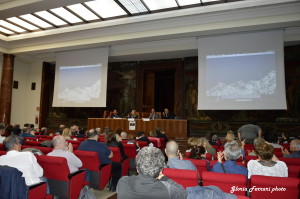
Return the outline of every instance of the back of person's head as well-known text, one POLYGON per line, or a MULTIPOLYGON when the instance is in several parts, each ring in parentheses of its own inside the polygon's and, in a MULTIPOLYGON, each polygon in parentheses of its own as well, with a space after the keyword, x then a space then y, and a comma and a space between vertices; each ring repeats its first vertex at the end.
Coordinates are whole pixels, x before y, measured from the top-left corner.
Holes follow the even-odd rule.
POLYGON ((213 148, 209 143, 207 139, 204 137, 198 138, 199 140, 199 146, 203 146, 205 148, 213 148))
POLYGON ((107 141, 108 143, 112 142, 117 141, 116 133, 112 132, 111 132, 107 134, 107 141))
POLYGON ((218 141, 218 136, 216 134, 212 136, 211 140, 216 141, 218 141))
POLYGON ((62 133, 62 136, 65 137, 71 137, 72 133, 70 129, 69 128, 65 128, 62 133))
POLYGON ((230 141, 232 142, 227 142, 224 147, 224 149, 225 155, 228 160, 232 160, 234 161, 238 159, 241 155, 242 153, 242 149, 239 147, 237 142, 235 141, 230 141))
POLYGON ((3 145, 6 150, 9 151, 14 149, 14 145, 19 144, 21 144, 21 139, 20 137, 15 135, 11 135, 11 136, 5 138, 3 142, 3 145))
POLYGON ((199 144, 199 139, 194 137, 190 137, 192 138, 189 138, 188 143, 189 146, 192 147, 200 145, 199 144))
POLYGON ((12 125, 8 125, 5 130, 5 133, 9 136, 12 134, 13 130, 13 126, 12 125))
POLYGON ((144 135, 144 132, 142 131, 138 131, 137 133, 137 137, 140 137, 144 135))
POLYGON ((149 133, 150 137, 156 137, 157 135, 156 131, 150 131, 149 133))
POLYGON ((25 123, 24 126, 25 127, 29 127, 31 125, 29 123, 25 123))
POLYGON ((6 127, 4 123, 0 123, 0 132, 3 132, 4 134, 6 127))
POLYGON ((154 178, 158 177, 158 176, 164 167, 165 159, 164 155, 162 154, 161 150, 155 147, 143 147, 138 153, 136 157, 136 161, 135 161, 138 172, 144 175, 146 175, 154 178))
POLYGON ((120 135, 120 133, 124 130, 120 128, 116 128, 115 133, 120 135))
POLYGON ((290 144, 291 148, 291 151, 300 151, 300 140, 299 139, 296 139, 292 140, 290 144))
POLYGON ((189 158, 191 159, 195 159, 202 158, 200 157, 206 153, 206 152, 205 148, 202 146, 195 146, 191 149, 189 158))
POLYGON ((260 157, 261 161, 262 160, 268 161, 271 160, 274 154, 274 150, 272 145, 269 144, 264 142, 265 143, 261 143, 256 146, 255 149, 256 154, 260 157))
POLYGON ((95 129, 90 129, 87 133, 87 138, 96 138, 94 137, 99 134, 98 133, 95 129))
POLYGON ((254 147, 256 147, 258 145, 262 143, 265 143, 265 139, 261 137, 256 137, 258 138, 254 139, 254 147))
POLYGON ((122 139, 127 139, 127 133, 123 131, 123 133, 122 131, 120 135, 122 139))
POLYGON ((229 130, 227 133, 226 137, 225 138, 226 142, 230 142, 234 140, 235 138, 233 131, 229 130))
POLYGON ((21 129, 18 127, 14 127, 12 130, 12 134, 15 135, 19 136, 21 133, 21 129))
POLYGON ((177 143, 174 141, 169 141, 168 143, 167 141, 166 148, 166 152, 167 156, 177 156, 178 151, 178 147, 179 148, 177 143))
POLYGON ((32 129, 34 129, 35 125, 34 124, 30 124, 29 127, 32 129))
POLYGON ((101 132, 101 128, 98 127, 96 128, 95 129, 99 135, 101 132))
POLYGON ((162 130, 161 127, 156 127, 156 130, 155 130, 157 134, 161 133, 162 130))
POLYGON ((61 135, 56 135, 58 136, 54 136, 52 140, 52 144, 54 148, 57 148, 59 145, 60 144, 63 142, 65 142, 65 138, 61 135))

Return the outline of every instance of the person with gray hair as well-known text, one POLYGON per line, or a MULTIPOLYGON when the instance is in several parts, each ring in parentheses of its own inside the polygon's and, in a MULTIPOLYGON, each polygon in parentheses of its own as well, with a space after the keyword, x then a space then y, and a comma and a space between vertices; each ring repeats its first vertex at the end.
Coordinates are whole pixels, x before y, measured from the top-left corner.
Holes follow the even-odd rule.
POLYGON ((6 128, 5 124, 1 123, 0 124, 0 143, 4 143, 3 142, 6 137, 2 136, 3 135, 5 134, 5 130, 6 128))
POLYGON ((123 131, 124 132, 121 132, 120 136, 123 140, 127 140, 128 139, 127 134, 127 133, 123 131))
POLYGON ((51 156, 64 157, 67 159, 67 163, 70 170, 70 173, 72 173, 76 171, 81 167, 82 167, 82 163, 80 159, 73 153, 73 148, 72 143, 68 143, 62 135, 56 135, 52 140, 52 144, 54 148, 54 150, 46 155, 51 156))
POLYGON ((182 154, 179 152, 179 148, 177 143, 174 141, 169 141, 166 146, 165 152, 168 158, 168 160, 167 167, 176 169, 180 169, 193 170, 197 171, 197 169, 193 163, 191 161, 187 160, 183 160, 182 154))
POLYGON ((212 171, 215 172, 224 173, 241 174, 246 176, 247 177, 248 176, 248 172, 247 168, 244 167, 237 164, 236 161, 242 154, 242 149, 241 149, 236 141, 230 141, 232 142, 227 142, 224 147, 224 152, 221 151, 217 153, 218 158, 218 162, 213 166, 212 171), (222 162, 223 158, 226 160, 224 163, 222 162))
POLYGON ((0 165, 7 165, 7 166, 15 168, 22 172, 25 179, 26 185, 29 186, 42 182, 43 180, 42 175, 43 177, 43 171, 42 167, 38 164, 36 157, 30 152, 21 152, 21 139, 20 137, 15 135, 11 135, 5 139, 3 143, 7 151, 6 155, 4 155, 0 156, 0 165))
POLYGON ((165 162, 165 158, 159 148, 153 147, 143 147, 139 152, 136 157, 136 169, 139 174, 136 176, 123 176, 119 181, 117 188, 117 193, 118 199, 141 199, 139 198, 148 199, 166 198, 173 199, 183 199, 187 198, 187 193, 183 187, 167 177, 162 174, 165 162))
POLYGON ((283 150, 282 149, 283 157, 288 158, 300 158, 300 141, 299 139, 295 139, 291 141, 290 144, 290 151, 292 152, 291 155, 287 149, 283 150))

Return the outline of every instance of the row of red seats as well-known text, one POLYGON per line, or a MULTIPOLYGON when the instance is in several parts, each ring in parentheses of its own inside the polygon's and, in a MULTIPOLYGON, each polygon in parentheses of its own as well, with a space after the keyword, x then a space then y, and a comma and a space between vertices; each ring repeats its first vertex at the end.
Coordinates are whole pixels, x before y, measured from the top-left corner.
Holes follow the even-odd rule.
MULTIPOLYGON (((222 190, 227 193, 231 193, 236 195, 240 198, 246 198, 247 189, 251 188, 250 189, 251 193, 250 192, 251 199, 260 199, 265 198, 280 199, 285 198, 294 199, 298 199, 299 195, 299 180, 298 178, 261 176, 255 175, 252 176, 249 183, 247 183, 246 176, 240 174, 236 174, 218 173, 214 172, 204 171, 202 174, 202 178, 203 186, 207 186, 211 185, 219 187, 222 190)), ((171 179, 180 184, 185 188, 188 187, 193 187, 198 185, 200 180, 197 172, 192 170, 186 170, 165 168, 162 173, 167 176, 171 179)))

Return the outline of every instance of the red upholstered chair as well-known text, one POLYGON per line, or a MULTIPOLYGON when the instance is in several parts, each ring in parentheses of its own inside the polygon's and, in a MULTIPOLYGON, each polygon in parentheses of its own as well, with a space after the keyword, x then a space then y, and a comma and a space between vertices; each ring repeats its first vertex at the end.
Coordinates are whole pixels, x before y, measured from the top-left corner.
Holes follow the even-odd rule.
POLYGON ((79 196, 81 190, 85 184, 85 177, 86 173, 83 169, 73 173, 70 173, 66 158, 62 157, 58 157, 46 156, 42 155, 37 157, 38 162, 44 171, 44 175, 47 179, 51 195, 71 199, 77 199, 79 196))
POLYGON ((233 186, 238 187, 243 189, 239 191, 236 191, 232 194, 239 195, 245 195, 246 193, 247 183, 247 179, 245 175, 239 174, 235 174, 221 173, 205 171, 202 174, 202 176, 203 186, 207 186, 212 185, 216 186, 223 190, 225 192, 229 194, 233 186))
POLYGON ((46 194, 47 190, 47 186, 46 182, 43 182, 38 184, 30 186, 29 185, 28 194, 28 199, 51 199, 53 198, 52 195, 46 194))
POLYGON ((25 141, 25 144, 31 146, 40 146, 41 142, 37 141, 25 141))
POLYGON ((290 165, 288 165, 288 177, 300 178, 300 166, 290 165))
POLYGON ((121 157, 120 149, 117 147, 109 147, 109 148, 113 153, 113 157, 110 159, 115 162, 120 162, 122 165, 122 176, 124 176, 128 175, 129 170, 130 166, 130 160, 131 159, 127 158, 124 160, 122 160, 122 155, 121 157))
POLYGON ((54 150, 52 149, 54 148, 44 147, 39 147, 35 146, 34 148, 36 148, 42 151, 43 154, 46 155, 54 150))
POLYGON ((80 145, 81 142, 79 141, 71 140, 67 140, 68 143, 72 143, 72 145, 77 144, 75 145, 80 145))
POLYGON ((258 158, 258 156, 251 156, 247 155, 245 158, 245 163, 246 167, 248 163, 250 160, 257 160, 258 158))
POLYGON ((186 158, 189 158, 190 156, 190 152, 186 152, 185 155, 186 158))
POLYGON ((184 160, 188 160, 190 161, 194 164, 197 169, 200 176, 200 179, 202 179, 202 173, 203 171, 207 171, 207 165, 206 160, 192 159, 186 159, 184 160))
POLYGON ((299 178, 279 177, 264 176, 256 175, 252 175, 250 181, 251 187, 260 188, 270 188, 270 190, 262 191, 257 189, 253 189, 250 194, 251 195, 251 199, 270 199, 268 198, 277 199, 284 199, 282 198, 291 199, 298 199, 299 197, 299 178))
POLYGON ((161 149, 165 149, 166 147, 166 143, 164 138, 160 138, 161 144, 160 150, 161 149))
POLYGON ((159 139, 159 145, 160 143, 160 139, 159 138, 149 137, 148 138, 152 143, 154 147, 158 148, 161 146, 158 146, 158 142, 157 139, 159 139))
POLYGON ((0 144, 0 151, 4 151, 4 147, 3 144, 0 144))
POLYGON ((0 151, 0 157, 2 155, 6 155, 7 151, 0 151))
POLYGON ((148 142, 144 141, 137 141, 137 140, 134 142, 138 143, 139 147, 142 148, 148 146, 148 142))
POLYGON ((300 166, 300 158, 285 158, 283 157, 278 159, 284 162, 289 166, 289 165, 300 166))
POLYGON ((104 166, 100 166, 101 164, 99 157, 97 152, 76 150, 74 153, 82 162, 83 164, 83 168, 88 170, 90 175, 90 179, 89 186, 94 189, 103 190, 107 184, 109 180, 111 172, 111 168, 112 168, 111 164, 108 164, 104 166))
POLYGON ((176 182, 184 187, 184 188, 189 187, 194 187, 199 185, 199 181, 198 172, 193 170, 174 169, 171 168, 167 168, 163 169, 163 174, 176 182))

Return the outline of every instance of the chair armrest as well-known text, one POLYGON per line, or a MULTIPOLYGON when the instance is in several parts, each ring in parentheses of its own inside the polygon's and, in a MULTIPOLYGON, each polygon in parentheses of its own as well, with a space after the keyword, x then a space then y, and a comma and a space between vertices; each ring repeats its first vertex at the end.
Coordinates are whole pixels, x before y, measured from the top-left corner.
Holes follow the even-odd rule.
POLYGON ((69 174, 68 177, 70 179, 74 176, 79 174, 80 173, 85 172, 85 170, 79 170, 75 172, 69 174))
POLYGON ((30 186, 28 186, 29 191, 30 190, 42 185, 43 184, 47 183, 45 182, 41 182, 30 186))

